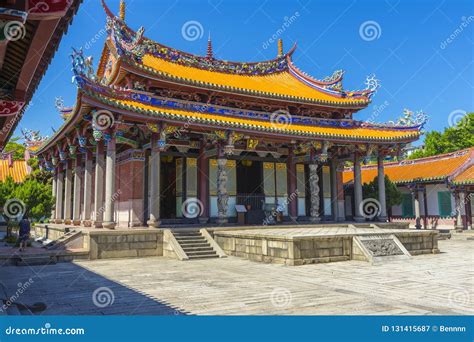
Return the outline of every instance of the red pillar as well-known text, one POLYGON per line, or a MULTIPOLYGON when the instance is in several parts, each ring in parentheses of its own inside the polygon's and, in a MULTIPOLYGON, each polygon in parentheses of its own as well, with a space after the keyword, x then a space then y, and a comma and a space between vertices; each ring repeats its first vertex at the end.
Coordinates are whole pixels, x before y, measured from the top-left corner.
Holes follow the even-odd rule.
POLYGON ((296 175, 296 164, 294 163, 294 159, 293 146, 289 146, 288 150, 287 167, 288 189, 288 198, 289 214, 290 218, 296 220, 298 215, 297 207, 298 197, 296 193, 296 184, 297 180, 296 175))
POLYGON ((197 162, 198 170, 198 188, 199 200, 202 204, 202 213, 200 219, 203 223, 208 221, 209 217, 209 182, 209 160, 205 153, 205 142, 202 142, 197 162))

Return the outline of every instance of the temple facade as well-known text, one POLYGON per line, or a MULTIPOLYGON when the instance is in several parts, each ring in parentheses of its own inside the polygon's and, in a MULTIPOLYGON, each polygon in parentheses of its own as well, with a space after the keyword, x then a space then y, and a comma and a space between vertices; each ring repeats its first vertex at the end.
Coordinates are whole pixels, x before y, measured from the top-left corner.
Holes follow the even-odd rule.
MULTIPOLYGON (((315 78, 298 69, 291 60, 297 46, 285 53, 280 40, 276 59, 260 62, 230 62, 216 59, 209 39, 206 56, 198 56, 171 48, 145 37, 143 27, 136 31, 126 25, 123 1, 119 16, 115 16, 103 2, 107 18, 107 37, 96 71, 90 57, 86 58, 81 50, 72 52, 74 79, 78 89, 76 105, 69 108, 58 102, 65 123, 36 151, 41 164, 54 173, 53 190, 56 200, 53 222, 106 228, 144 226, 157 227, 162 223, 264 224, 279 221, 346 221, 342 176, 345 162, 353 162, 354 192, 352 207, 356 209, 353 220, 360 222, 365 221, 361 176, 361 162, 373 156, 378 158, 377 174, 383 179, 385 157, 399 155, 405 145, 419 138, 426 116, 410 113, 397 122, 378 124, 357 121, 354 116, 360 110, 368 106, 378 85, 374 77, 367 78, 367 90, 349 91, 343 88, 343 71, 338 71, 323 79, 315 78), (239 218, 241 212, 246 212, 244 221, 239 218)), ((377 216, 382 222, 387 219, 384 183, 380 182, 377 216)))

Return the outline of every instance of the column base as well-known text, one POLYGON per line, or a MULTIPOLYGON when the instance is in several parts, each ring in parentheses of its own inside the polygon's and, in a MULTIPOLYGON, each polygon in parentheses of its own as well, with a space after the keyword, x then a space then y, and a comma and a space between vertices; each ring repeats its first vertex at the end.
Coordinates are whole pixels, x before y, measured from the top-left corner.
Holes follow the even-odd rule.
POLYGON ((208 217, 199 217, 198 220, 200 224, 204 224, 208 223, 209 219, 208 217))
POLYGON ((386 216, 379 216, 378 218, 379 222, 384 222, 384 223, 388 221, 388 217, 386 216))
POLYGON ((86 227, 91 227, 92 225, 92 221, 88 220, 83 220, 82 223, 83 226, 86 227))
POLYGON ((361 223, 366 221, 366 219, 364 217, 360 216, 355 216, 354 219, 355 222, 361 223))
POLYGON ((65 219, 63 223, 65 224, 69 224, 67 225, 72 224, 72 220, 70 219, 65 219))
POLYGON ((63 220, 61 219, 55 219, 53 222, 53 223, 58 224, 62 224, 63 222, 63 220))
POLYGON ((311 223, 317 223, 321 222, 321 218, 319 217, 310 217, 310 219, 309 219, 311 223))
POLYGON ((289 216, 290 220, 294 222, 297 222, 298 218, 297 216, 289 216))
POLYGON ((113 222, 103 222, 102 225, 103 228, 111 229, 115 229, 116 223, 112 221, 113 222))
POLYGON ((148 220, 147 223, 148 227, 151 228, 158 228, 160 226, 161 222, 162 221, 156 220, 148 220))
POLYGON ((228 218, 217 218, 216 223, 219 224, 224 224, 228 223, 228 218))
POLYGON ((456 225, 455 227, 455 231, 458 232, 462 232, 464 231, 464 227, 462 226, 456 225))
POLYGON ((77 226, 81 225, 81 220, 73 220, 73 225, 77 226))
POLYGON ((93 221, 92 224, 93 227, 96 228, 103 228, 103 226, 102 221, 93 221))

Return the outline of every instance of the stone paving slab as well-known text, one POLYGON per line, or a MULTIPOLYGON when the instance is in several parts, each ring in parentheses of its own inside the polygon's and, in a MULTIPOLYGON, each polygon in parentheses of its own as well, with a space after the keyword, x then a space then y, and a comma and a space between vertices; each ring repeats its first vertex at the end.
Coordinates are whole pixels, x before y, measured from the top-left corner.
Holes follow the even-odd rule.
POLYGON ((182 314, 221 315, 405 315, 474 314, 474 241, 463 239, 439 241, 441 254, 420 255, 415 258, 390 262, 375 266, 359 261, 351 261, 293 267, 253 262, 233 257, 190 261, 180 261, 157 257, 133 259, 82 261, 43 266, 21 267, 0 267, 0 280, 11 295, 31 277, 33 282, 18 299, 24 303, 45 302, 49 308, 42 314, 75 315, 113 315, 144 314, 167 315, 182 314), (99 305, 108 304, 102 307, 93 303, 94 294, 101 291, 103 295, 99 305))

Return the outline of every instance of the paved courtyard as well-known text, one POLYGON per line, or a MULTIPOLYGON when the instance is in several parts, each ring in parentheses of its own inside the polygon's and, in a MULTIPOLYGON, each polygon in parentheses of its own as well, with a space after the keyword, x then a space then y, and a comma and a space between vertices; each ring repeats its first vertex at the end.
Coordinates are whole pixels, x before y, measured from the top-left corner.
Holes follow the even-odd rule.
POLYGON ((29 305, 40 301, 48 306, 41 314, 135 314, 274 315, 359 315, 374 314, 387 315, 474 314, 474 241, 459 237, 438 243, 442 253, 437 255, 423 255, 402 261, 395 261, 373 266, 365 262, 354 261, 300 266, 295 267, 253 262, 232 257, 217 259, 182 261, 160 258, 84 261, 43 266, 0 267, 0 280, 10 297, 20 288, 28 284, 16 301, 29 305))

